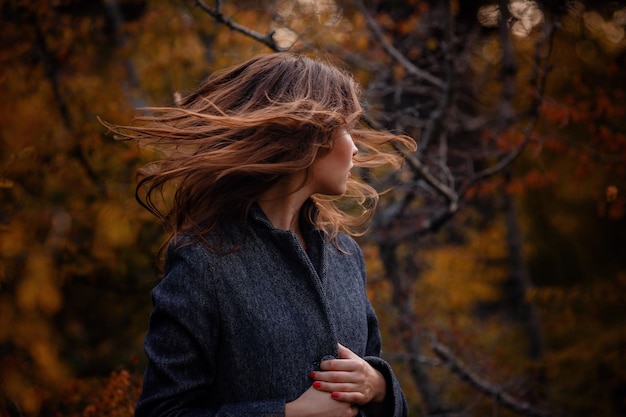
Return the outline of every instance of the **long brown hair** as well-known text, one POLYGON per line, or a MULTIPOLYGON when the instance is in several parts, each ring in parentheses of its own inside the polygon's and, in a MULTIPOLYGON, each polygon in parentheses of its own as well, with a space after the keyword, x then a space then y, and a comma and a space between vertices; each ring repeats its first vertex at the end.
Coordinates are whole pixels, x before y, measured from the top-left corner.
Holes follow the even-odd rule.
MULTIPOLYGON (((140 169, 136 194, 139 201, 162 221, 170 233, 168 241, 178 233, 184 233, 204 241, 203 236, 218 230, 222 220, 245 221, 248 211, 260 193, 293 173, 307 171, 315 160, 329 152, 334 132, 341 128, 348 129, 360 151, 355 160, 355 166, 375 167, 386 163, 399 164, 400 156, 384 145, 394 141, 399 145, 414 148, 414 142, 407 137, 356 128, 363 109, 359 103, 359 88, 352 77, 335 67, 314 59, 291 53, 276 53, 257 56, 235 67, 214 73, 193 92, 177 101, 176 106, 145 109, 151 113, 136 118, 132 126, 108 126, 123 138, 136 140, 139 144, 154 145, 164 153, 163 158, 140 169), (163 206, 164 187, 174 184, 175 193, 169 206, 163 206)), ((304 215, 334 240, 340 231, 352 234, 370 216, 379 196, 372 187, 355 179, 350 179, 347 192, 341 198, 315 195, 304 208, 304 215), (347 211, 344 204, 338 204, 340 199, 354 202, 347 211)))

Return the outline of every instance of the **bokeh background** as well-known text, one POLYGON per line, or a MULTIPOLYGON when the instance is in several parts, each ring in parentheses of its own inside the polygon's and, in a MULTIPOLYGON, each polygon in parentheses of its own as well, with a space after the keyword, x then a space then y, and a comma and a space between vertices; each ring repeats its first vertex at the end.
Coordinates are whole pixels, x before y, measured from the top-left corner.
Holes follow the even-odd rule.
POLYGON ((134 199, 135 170, 155 156, 149 151, 115 139, 101 123, 129 124, 139 107, 169 105, 212 72, 261 53, 287 49, 328 60, 353 73, 362 85, 367 125, 411 134, 420 146, 399 172, 362 172, 363 177, 385 193, 367 233, 359 238, 367 258, 369 293, 380 317, 385 355, 400 376, 414 416, 626 416, 626 35, 626 3, 618 1, 340 0, 205 0, 0 0, 0 416, 132 416, 145 362, 141 346, 151 306, 150 290, 160 279, 156 253, 165 236, 161 227, 134 199))

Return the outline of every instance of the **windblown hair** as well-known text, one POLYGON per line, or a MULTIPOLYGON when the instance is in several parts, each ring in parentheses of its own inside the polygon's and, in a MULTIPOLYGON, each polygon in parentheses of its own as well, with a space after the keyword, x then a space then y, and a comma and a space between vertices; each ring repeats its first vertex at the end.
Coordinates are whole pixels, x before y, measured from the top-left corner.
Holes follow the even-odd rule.
MULTIPOLYGON (((180 232, 204 241, 207 234, 218 233, 221 222, 232 220, 245 223, 250 207, 261 193, 292 174, 308 170, 316 159, 325 155, 331 150, 334 133, 342 127, 351 133, 359 152, 354 161, 356 167, 373 167, 388 163, 399 165, 401 157, 388 146, 392 142, 404 147, 413 148, 415 143, 407 137, 356 128, 363 110, 359 102, 359 87, 351 77, 335 67, 304 56, 288 53, 277 53, 257 56, 238 66, 215 73, 190 94, 175 101, 177 106, 146 109, 150 115, 138 116, 132 126, 108 126, 122 138, 137 140, 138 144, 153 145, 164 152, 163 158, 140 169, 136 194, 139 201, 162 221, 170 233, 168 241, 180 232), (164 208, 162 202, 165 187, 174 185, 173 201, 164 208)), ((301 213, 313 224, 324 230, 334 242, 339 232, 354 234, 373 211, 379 196, 372 186, 350 178, 347 192, 341 197, 314 195, 301 213), (349 210, 341 210, 340 198, 354 201, 349 210)))

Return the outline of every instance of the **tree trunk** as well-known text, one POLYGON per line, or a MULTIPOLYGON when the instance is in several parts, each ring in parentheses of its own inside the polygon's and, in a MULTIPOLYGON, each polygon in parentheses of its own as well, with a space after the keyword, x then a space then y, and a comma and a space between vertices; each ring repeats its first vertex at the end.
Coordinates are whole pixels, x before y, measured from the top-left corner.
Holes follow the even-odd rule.
POLYGON ((532 359, 542 359, 544 352, 544 343, 539 319, 539 315, 535 306, 527 300, 527 295, 532 285, 530 279, 526 265, 523 250, 523 241, 519 225, 519 220, 517 210, 514 199, 507 193, 503 193, 504 197, 505 220, 506 230, 507 248, 509 256, 510 274, 508 287, 510 288, 509 295, 512 305, 514 316, 523 323, 527 335, 528 343, 528 356, 532 359))
POLYGON ((439 414, 442 410, 442 401, 428 374, 426 366, 417 359, 422 356, 422 348, 421 337, 415 325, 417 318, 412 301, 410 279, 399 266, 396 244, 379 243, 380 254, 387 276, 393 287, 393 303, 398 313, 397 325, 409 360, 410 371, 421 397, 425 415, 439 414))

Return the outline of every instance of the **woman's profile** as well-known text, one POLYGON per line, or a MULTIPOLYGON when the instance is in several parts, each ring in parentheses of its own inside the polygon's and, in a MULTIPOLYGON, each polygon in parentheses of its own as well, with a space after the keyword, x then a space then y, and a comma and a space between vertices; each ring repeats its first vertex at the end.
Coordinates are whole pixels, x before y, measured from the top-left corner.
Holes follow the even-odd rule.
POLYGON ((373 167, 401 161, 393 147, 414 148, 411 138, 358 128, 361 111, 358 86, 350 76, 330 64, 296 54, 278 53, 257 56, 235 67, 215 73, 191 93, 178 99, 175 106, 152 109, 130 126, 112 127, 119 135, 162 150, 163 157, 142 169, 136 193, 142 204, 160 218, 170 234, 166 243, 164 277, 152 291, 153 308, 144 345, 148 361, 142 391, 136 409, 136 416, 407 416, 406 400, 390 365, 380 357, 381 341, 376 315, 367 297, 365 265, 361 250, 351 236, 370 215, 378 196, 375 190, 352 175, 355 167, 373 167))

